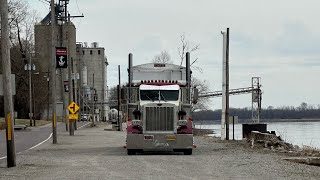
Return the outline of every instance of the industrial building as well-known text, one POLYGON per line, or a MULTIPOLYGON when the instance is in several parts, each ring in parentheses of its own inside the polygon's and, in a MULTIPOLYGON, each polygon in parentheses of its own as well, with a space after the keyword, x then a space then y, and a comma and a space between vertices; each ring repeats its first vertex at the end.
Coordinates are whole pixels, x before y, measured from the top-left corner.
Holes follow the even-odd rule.
MULTIPOLYGON (((35 47, 36 57, 34 61, 40 67, 36 67, 38 70, 40 72, 48 75, 49 72, 49 75, 51 70, 50 67, 50 61, 52 60, 51 49, 51 39, 50 35, 51 33, 51 29, 50 25, 43 24, 35 25, 35 47)), ((55 37, 56 47, 66 47, 69 43, 69 49, 68 47, 69 55, 69 59, 73 59, 76 60, 76 30, 75 25, 71 24, 68 29, 66 25, 57 25, 55 29, 55 37), (65 35, 68 34, 68 37, 65 35)), ((68 81, 68 68, 64 69, 56 69, 56 90, 57 94, 56 99, 57 105, 56 109, 58 118, 59 117, 63 116, 63 111, 65 106, 63 106, 63 102, 68 103, 68 92, 65 92, 63 87, 65 81, 68 81)), ((47 111, 42 114, 46 115, 47 111)), ((69 63, 70 66, 70 62, 69 63)))
POLYGON ((88 114, 95 114, 97 121, 101 120, 108 121, 108 112, 109 108, 107 103, 108 101, 107 71, 108 62, 105 53, 105 49, 99 46, 97 42, 92 42, 90 47, 85 41, 84 43, 77 43, 77 59, 79 59, 80 64, 76 65, 79 70, 80 74, 80 89, 82 101, 81 100, 83 113, 88 114))
MULTIPOLYGON (((68 113, 67 107, 70 102, 69 91, 74 87, 73 100, 81 107, 80 112, 81 113, 95 114, 96 120, 108 120, 108 108, 107 103, 108 97, 107 88, 107 69, 108 63, 105 54, 105 49, 101 47, 95 42, 88 46, 87 43, 77 43, 76 38, 76 27, 71 21, 67 22, 66 4, 67 2, 60 1, 56 6, 57 16, 55 20, 57 25, 54 30, 54 43, 57 48, 62 47, 67 48, 68 60, 68 66, 72 66, 71 80, 72 78, 73 83, 69 83, 68 72, 68 68, 59 68, 55 69, 56 73, 56 109, 57 117, 65 117, 68 113)), ((35 58, 34 62, 39 67, 36 67, 37 71, 48 77, 52 69, 49 62, 52 61, 51 44, 51 25, 50 12, 39 24, 35 25, 34 31, 35 37, 35 58)), ((42 117, 44 117, 51 113, 47 110, 53 105, 46 101, 46 108, 43 108, 42 117)), ((49 96, 50 89, 46 94, 49 96)), ((49 77, 49 81, 54 78, 49 77)), ((36 86, 33 88, 41 88, 36 86)))

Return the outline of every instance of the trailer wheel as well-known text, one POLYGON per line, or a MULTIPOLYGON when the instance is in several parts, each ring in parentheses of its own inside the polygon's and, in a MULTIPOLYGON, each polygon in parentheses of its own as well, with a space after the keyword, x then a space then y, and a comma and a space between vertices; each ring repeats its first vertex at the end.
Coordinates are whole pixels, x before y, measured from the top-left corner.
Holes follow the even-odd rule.
POLYGON ((137 152, 133 149, 127 149, 127 155, 135 155, 136 153, 137 152))
POLYGON ((187 149, 183 151, 184 155, 192 155, 192 149, 187 149))

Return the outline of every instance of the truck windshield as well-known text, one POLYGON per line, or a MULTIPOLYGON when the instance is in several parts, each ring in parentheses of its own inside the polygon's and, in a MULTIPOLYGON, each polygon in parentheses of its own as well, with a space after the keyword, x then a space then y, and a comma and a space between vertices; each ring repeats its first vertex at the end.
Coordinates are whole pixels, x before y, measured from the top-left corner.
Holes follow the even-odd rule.
POLYGON ((145 90, 141 90, 140 92, 140 96, 141 100, 149 100, 153 101, 157 100, 170 101, 177 101, 179 98, 179 90, 145 90))
POLYGON ((150 100, 152 101, 159 100, 159 91, 157 90, 141 90, 140 93, 141 100, 150 100))
POLYGON ((161 90, 160 93, 161 100, 168 101, 175 101, 179 99, 179 91, 177 90, 161 90))

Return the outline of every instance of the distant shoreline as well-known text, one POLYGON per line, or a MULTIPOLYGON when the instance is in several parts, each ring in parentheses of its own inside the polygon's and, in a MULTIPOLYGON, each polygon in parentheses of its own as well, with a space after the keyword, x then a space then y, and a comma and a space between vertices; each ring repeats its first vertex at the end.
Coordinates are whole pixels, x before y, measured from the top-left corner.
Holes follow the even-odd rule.
POLYGON ((320 119, 261 119, 261 122, 320 122, 320 119))
MULTIPOLYGON (((260 119, 260 123, 267 123, 284 122, 320 122, 320 119, 260 119)), ((195 120, 194 123, 197 124, 208 124, 206 123, 215 124, 220 124, 221 121, 219 120, 195 120)), ((242 124, 251 123, 251 120, 245 119, 239 119, 239 120, 238 124, 242 124)))

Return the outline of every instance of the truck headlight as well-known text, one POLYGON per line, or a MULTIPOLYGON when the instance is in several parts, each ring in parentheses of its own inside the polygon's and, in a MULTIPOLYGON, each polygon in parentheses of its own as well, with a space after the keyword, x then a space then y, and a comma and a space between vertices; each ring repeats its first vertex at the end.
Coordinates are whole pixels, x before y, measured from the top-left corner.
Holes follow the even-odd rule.
POLYGON ((178 120, 177 125, 180 126, 186 126, 188 122, 187 120, 178 120))
POLYGON ((142 126, 142 122, 139 120, 132 120, 132 125, 137 126, 142 126))

